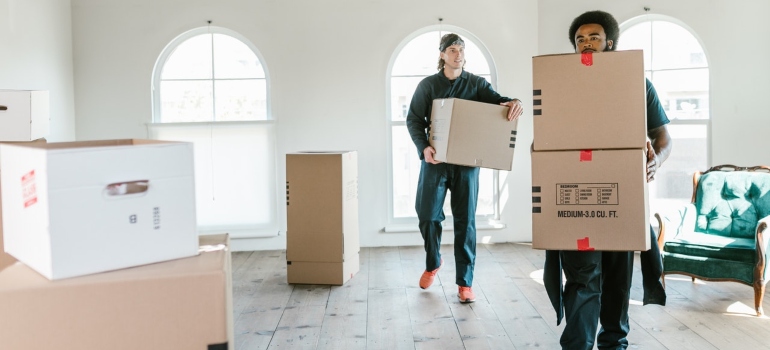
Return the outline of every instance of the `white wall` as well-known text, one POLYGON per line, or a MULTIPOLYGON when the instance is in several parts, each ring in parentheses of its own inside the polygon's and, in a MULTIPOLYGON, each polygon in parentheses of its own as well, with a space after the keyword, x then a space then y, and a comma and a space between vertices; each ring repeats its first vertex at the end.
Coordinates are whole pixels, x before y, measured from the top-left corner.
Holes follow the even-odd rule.
POLYGON ((0 0, 0 89, 23 90, 48 90, 50 107, 50 135, 46 138, 50 141, 70 141, 75 139, 75 127, 71 17, 70 0, 0 0))
MULTIPOLYGON (((150 84, 153 65, 165 45, 179 34, 213 20, 212 24, 238 31, 259 48, 271 76, 272 114, 277 121, 279 159, 277 185, 280 189, 285 180, 283 154, 303 149, 355 149, 359 151, 361 245, 368 246, 423 244, 419 233, 381 233, 387 218, 388 192, 386 94, 386 70, 393 51, 403 38, 423 27, 436 24, 441 16, 445 23, 471 31, 486 45, 497 65, 499 92, 531 102, 531 56, 572 51, 566 34, 570 21, 585 10, 601 9, 614 13, 620 22, 645 13, 643 7, 648 5, 653 13, 675 17, 697 32, 705 47, 711 68, 712 164, 730 163, 742 165, 770 164, 770 156, 765 139, 770 130, 761 101, 770 95, 770 65, 765 64, 770 48, 764 41, 770 33, 770 21, 763 20, 770 8, 765 0, 679 0, 576 1, 562 0, 490 0, 468 1, 347 0, 305 1, 249 0, 72 0, 76 100, 78 109, 77 130, 79 139, 147 137, 145 124, 151 120, 150 84)), ((508 228, 498 231, 480 231, 479 236, 489 236, 491 241, 528 241, 531 235, 530 160, 526 146, 516 150, 513 172, 505 175, 502 218, 508 228)), ((249 249, 277 249, 285 246, 284 235, 270 238, 233 243, 249 249)), ((526 112, 520 125, 520 145, 531 143, 531 114, 526 112)), ((279 220, 285 221, 285 211, 282 207, 279 220)))
MULTIPOLYGON (((272 116, 276 119, 279 161, 276 187, 285 184, 284 153, 302 150, 322 150, 355 149, 359 152, 360 215, 361 245, 368 246, 423 244, 419 233, 382 233, 387 221, 388 186, 386 95, 386 71, 394 50, 405 37, 418 29, 438 23, 438 18, 443 16, 445 24, 464 28, 477 36, 492 54, 498 69, 498 90, 505 95, 528 100, 531 89, 530 57, 536 54, 536 36, 532 35, 537 20, 535 0, 520 1, 516 4, 503 0, 482 0, 469 7, 465 1, 359 1, 349 0, 303 1, 192 0, 188 1, 154 0, 74 0, 72 8, 78 114, 77 127, 79 139, 146 137, 146 124, 151 120, 150 88, 153 65, 166 44, 179 34, 212 21, 212 25, 229 28, 245 36, 260 50, 271 79, 272 116)), ((517 150, 515 166, 518 170, 510 174, 505 184, 508 198, 501 217, 509 225, 506 230, 481 233, 495 241, 529 240, 530 234, 530 179, 528 146, 517 150)), ((285 247, 285 236, 234 243, 235 248, 275 249, 285 247)), ((519 127, 522 131, 521 144, 531 144, 531 120, 527 115, 519 127)), ((280 222, 285 222, 285 208, 281 208, 280 222)), ((444 242, 452 242, 451 235, 444 242)))

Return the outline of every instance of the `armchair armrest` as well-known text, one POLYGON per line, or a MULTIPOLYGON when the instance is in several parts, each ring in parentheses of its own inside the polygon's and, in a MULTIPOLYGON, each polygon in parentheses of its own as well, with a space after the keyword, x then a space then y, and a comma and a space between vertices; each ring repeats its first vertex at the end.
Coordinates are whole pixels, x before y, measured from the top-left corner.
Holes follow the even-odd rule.
POLYGON ((688 203, 688 204, 678 209, 678 210, 661 213, 656 213, 655 216, 658 221, 660 231, 658 239, 658 243, 661 249, 666 240, 673 238, 682 232, 690 232, 694 231, 696 215, 696 209, 693 203, 688 203))
POLYGON ((756 259, 757 265, 755 269, 754 281, 764 281, 769 267, 767 263, 768 245, 770 241, 770 230, 766 230, 770 224, 770 215, 759 220, 757 225, 756 234, 756 259))

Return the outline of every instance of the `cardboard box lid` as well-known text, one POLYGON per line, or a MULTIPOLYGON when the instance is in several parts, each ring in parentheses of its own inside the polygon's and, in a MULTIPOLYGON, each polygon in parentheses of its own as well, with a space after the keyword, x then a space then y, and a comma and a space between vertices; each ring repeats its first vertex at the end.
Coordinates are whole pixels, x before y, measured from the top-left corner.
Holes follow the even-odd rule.
POLYGON ((603 149, 621 149, 644 148, 646 140, 646 86, 644 72, 643 54, 641 50, 631 50, 584 54, 570 54, 533 56, 533 107, 534 147, 535 151, 550 150, 603 149))
POLYGON ((229 242, 228 234, 201 237, 201 252, 198 256, 138 267, 58 281, 50 281, 22 264, 16 264, 0 272, 0 338, 0 347, 12 349, 204 349, 209 345, 232 342, 232 317, 229 242))
POLYGON ((48 190, 53 191, 62 188, 85 187, 106 181, 115 182, 132 181, 190 176, 194 173, 193 162, 193 143, 132 139, 108 140, 50 143, 0 143, 0 159, 9 158, 2 167, 7 171, 15 170, 19 178, 28 171, 36 170, 37 181, 48 181, 48 190), (20 158, 25 164, 20 164, 21 160, 12 157, 20 158), (43 174, 52 171, 56 174, 43 174), (14 169, 21 167, 25 169, 14 169))

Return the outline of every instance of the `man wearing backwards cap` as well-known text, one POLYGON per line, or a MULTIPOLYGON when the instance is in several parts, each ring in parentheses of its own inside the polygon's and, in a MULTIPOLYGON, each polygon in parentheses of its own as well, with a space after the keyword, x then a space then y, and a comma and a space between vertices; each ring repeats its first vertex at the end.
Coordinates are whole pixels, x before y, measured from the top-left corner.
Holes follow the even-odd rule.
POLYGON ((523 112, 522 101, 502 96, 493 90, 489 82, 464 70, 465 60, 465 42, 456 34, 446 34, 440 39, 438 70, 437 74, 425 78, 418 85, 412 98, 406 122, 408 130, 422 160, 417 192, 416 209, 426 252, 426 268, 419 281, 420 287, 424 289, 430 287, 443 261, 440 256, 440 245, 442 233, 441 224, 445 217, 442 208, 448 189, 452 192, 451 205, 454 222, 454 250, 459 300, 464 303, 475 301, 472 285, 476 251, 476 238, 475 215, 478 196, 479 168, 442 163, 434 159, 435 149, 429 145, 427 130, 430 124, 432 100, 443 98, 456 98, 503 105, 509 107, 507 118, 510 121, 517 119, 523 112))
MULTIPOLYGON (((626 349, 628 345, 627 335, 630 331, 628 313, 633 267, 634 251, 547 251, 544 268, 544 284, 550 299, 557 313, 557 324, 564 316, 566 324, 560 340, 563 349, 592 349, 597 338, 598 349, 626 349), (562 269, 567 280, 562 289, 562 269), (597 335, 598 322, 603 326, 597 335)), ((617 22, 611 14, 601 11, 589 11, 574 19, 569 29, 569 39, 577 53, 590 53, 615 50, 618 42, 619 30, 617 22)), ((650 81, 646 79, 647 123, 647 134, 650 140, 647 144, 647 182, 652 181, 657 170, 670 153, 672 144, 666 125, 670 121, 660 103, 656 92, 650 81)), ((651 250, 641 253, 644 295, 643 303, 665 305, 666 295, 661 283, 662 264, 655 234, 650 226, 651 250)))

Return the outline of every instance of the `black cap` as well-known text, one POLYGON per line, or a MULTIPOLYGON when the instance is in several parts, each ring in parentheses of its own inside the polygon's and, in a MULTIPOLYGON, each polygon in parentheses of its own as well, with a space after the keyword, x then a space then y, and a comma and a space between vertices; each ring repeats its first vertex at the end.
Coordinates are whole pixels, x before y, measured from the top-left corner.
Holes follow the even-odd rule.
POLYGON ((439 50, 442 52, 445 50, 450 46, 455 45, 460 45, 464 47, 465 47, 465 44, 462 38, 458 35, 453 33, 450 33, 445 35, 441 38, 439 50))

